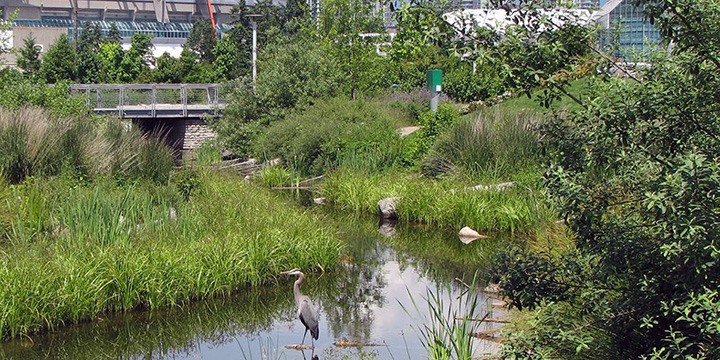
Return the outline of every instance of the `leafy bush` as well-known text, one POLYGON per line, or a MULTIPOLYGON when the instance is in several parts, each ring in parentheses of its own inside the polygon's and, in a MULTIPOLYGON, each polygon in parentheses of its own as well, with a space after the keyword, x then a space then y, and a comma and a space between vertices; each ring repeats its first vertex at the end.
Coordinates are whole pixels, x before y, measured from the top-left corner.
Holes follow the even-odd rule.
POLYGON ((418 124, 421 128, 407 139, 407 144, 404 161, 410 165, 414 165, 424 157, 440 135, 459 121, 460 117, 459 113, 451 103, 439 104, 437 111, 434 112, 429 110, 419 115, 418 124))
MULTIPOLYGON (((716 35, 720 29, 720 5, 714 0, 649 1, 641 0, 635 4, 646 6, 647 15, 667 41, 675 44, 672 55, 661 53, 651 58, 649 66, 626 75, 634 80, 619 79, 601 74, 590 84, 591 96, 575 99, 583 109, 564 116, 554 116, 543 125, 545 147, 553 165, 545 172, 548 192, 573 231, 579 260, 585 266, 572 270, 578 278, 565 306, 557 309, 557 317, 570 324, 555 329, 544 327, 556 339, 567 338, 569 329, 582 329, 587 324, 575 314, 589 314, 600 321, 590 323, 606 333, 617 355, 609 358, 681 359, 720 359, 717 310, 720 306, 717 291, 720 286, 720 251, 717 245, 720 234, 720 177, 718 91, 720 84, 720 39, 716 35)), ((533 68, 513 67, 524 74, 517 79, 545 80, 544 75, 533 68)), ((531 345, 518 352, 516 358, 536 359, 536 347, 531 345)), ((567 54, 555 54, 550 46, 536 50, 552 57, 567 54)), ((562 358, 582 358, 587 353, 567 354, 562 358)), ((537 53, 525 57, 540 64, 537 53)), ((575 33, 572 29, 561 36, 571 39, 575 33)), ((532 50, 522 43, 515 43, 517 47, 532 50)), ((617 66, 613 61, 605 66, 617 66)))
POLYGON ((302 112, 289 115, 286 119, 273 124, 255 144, 256 153, 268 157, 281 157, 285 163, 306 174, 318 174, 335 167, 345 165, 380 170, 391 167, 396 163, 399 152, 399 137, 393 127, 388 110, 380 105, 360 100, 353 101, 339 98, 320 101, 302 112))
POLYGON ((459 123, 445 132, 435 143, 422 164, 423 173, 434 176, 445 173, 464 173, 473 177, 493 178, 495 179, 508 178, 529 168, 539 167, 540 163, 539 134, 537 127, 539 122, 536 116, 528 113, 508 113, 498 109, 490 109, 479 113, 476 118, 469 118, 459 123))
POLYGON ((582 311, 568 302, 547 302, 542 307, 532 311, 516 313, 510 324, 503 329, 504 345, 502 349, 502 358, 513 359, 524 359, 530 353, 533 359, 580 359, 584 360, 607 359, 620 359, 624 357, 615 350, 612 341, 612 335, 601 326, 604 320, 592 312, 582 311))
POLYGON ((301 110, 320 98, 336 94, 341 78, 332 59, 324 52, 307 41, 285 41, 281 39, 268 45, 261 55, 256 84, 252 87, 249 79, 244 79, 237 85, 223 116, 210 123, 225 147, 240 156, 247 156, 253 139, 267 126, 273 122, 283 119, 285 115, 293 111, 301 110))
POLYGON ((20 73, 10 68, 2 68, 0 72, 0 107, 11 109, 17 109, 24 106, 35 106, 44 108, 59 116, 82 116, 90 114, 90 109, 86 106, 83 97, 71 97, 69 89, 66 82, 60 82, 51 87, 41 82, 36 82, 30 79, 26 78, 20 73))
POLYGON ((479 66, 474 75, 470 64, 463 64, 457 68, 450 70, 445 74, 443 82, 443 91, 451 98, 459 102, 470 102, 480 100, 485 100, 489 98, 494 97, 504 92, 504 80, 499 70, 489 66, 479 66))

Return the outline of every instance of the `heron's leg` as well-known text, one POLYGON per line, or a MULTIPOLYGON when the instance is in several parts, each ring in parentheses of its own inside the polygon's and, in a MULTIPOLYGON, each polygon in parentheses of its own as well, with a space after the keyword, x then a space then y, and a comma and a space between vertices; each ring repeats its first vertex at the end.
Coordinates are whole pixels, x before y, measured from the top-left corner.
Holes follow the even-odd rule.
POLYGON ((304 344, 304 340, 308 330, 307 331, 307 327, 306 330, 305 330, 303 338, 301 344, 305 345, 304 344))

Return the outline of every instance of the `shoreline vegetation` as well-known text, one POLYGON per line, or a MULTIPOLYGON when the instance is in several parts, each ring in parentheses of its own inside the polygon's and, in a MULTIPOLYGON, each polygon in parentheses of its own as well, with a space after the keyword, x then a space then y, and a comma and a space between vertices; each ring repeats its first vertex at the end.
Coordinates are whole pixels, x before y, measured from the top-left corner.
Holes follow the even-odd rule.
POLYGON ((156 309, 181 305, 196 299, 227 295, 247 287, 273 282, 277 274, 291 266, 310 271, 331 271, 340 258, 343 246, 333 229, 324 225, 323 217, 290 204, 272 191, 243 181, 234 174, 217 172, 201 167, 172 170, 172 154, 161 142, 115 120, 95 117, 67 120, 38 109, 0 110, 0 144, 4 150, 0 159, 0 337, 6 339, 95 319, 104 314, 140 309, 156 309))
POLYGON ((326 176, 320 192, 334 208, 357 213, 378 213, 378 201, 387 198, 399 198, 396 211, 399 219, 404 221, 431 224, 441 227, 459 229, 465 226, 481 231, 504 232, 516 232, 533 228, 551 220, 548 204, 544 202, 541 195, 521 181, 513 189, 501 190, 464 190, 470 184, 456 179, 434 180, 420 177, 416 174, 407 172, 392 172, 384 174, 340 170, 326 176))

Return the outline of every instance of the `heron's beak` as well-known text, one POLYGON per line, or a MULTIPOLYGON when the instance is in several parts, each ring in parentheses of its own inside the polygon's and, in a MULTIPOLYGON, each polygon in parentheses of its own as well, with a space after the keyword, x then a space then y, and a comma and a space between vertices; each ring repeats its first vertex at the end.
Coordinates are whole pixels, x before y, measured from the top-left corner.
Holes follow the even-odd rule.
POLYGON ((284 271, 279 274, 283 275, 286 275, 291 273, 293 271, 291 270, 289 271, 284 271))

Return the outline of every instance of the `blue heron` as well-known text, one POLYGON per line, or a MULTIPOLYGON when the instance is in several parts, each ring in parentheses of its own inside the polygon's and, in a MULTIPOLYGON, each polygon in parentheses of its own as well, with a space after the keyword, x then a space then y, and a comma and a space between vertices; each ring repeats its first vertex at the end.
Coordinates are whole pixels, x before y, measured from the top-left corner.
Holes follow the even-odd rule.
POLYGON ((305 278, 304 274, 298 267, 292 270, 284 272, 281 274, 293 275, 297 275, 298 279, 294 282, 293 291, 298 313, 298 317, 305 327, 305 332, 303 336, 302 344, 304 344, 305 337, 308 331, 310 331, 312 344, 314 349, 314 340, 317 340, 319 336, 318 321, 318 314, 317 310, 313 305, 309 297, 301 294, 300 291, 300 286, 303 282, 305 278))

